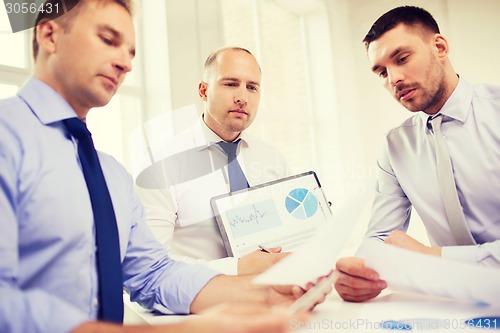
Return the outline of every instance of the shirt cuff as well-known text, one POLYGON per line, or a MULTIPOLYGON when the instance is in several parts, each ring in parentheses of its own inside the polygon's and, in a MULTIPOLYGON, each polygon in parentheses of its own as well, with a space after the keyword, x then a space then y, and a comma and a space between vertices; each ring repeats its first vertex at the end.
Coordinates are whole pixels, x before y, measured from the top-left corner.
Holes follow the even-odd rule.
POLYGON ((474 245, 470 246, 450 246, 442 247, 441 256, 442 258, 465 262, 473 263, 477 263, 477 255, 478 247, 474 245))
POLYGON ((189 314, 191 304, 200 291, 216 276, 222 274, 203 265, 182 263, 178 262, 176 269, 170 269, 171 274, 165 277, 164 284, 158 296, 160 297, 152 308, 160 312, 164 313, 189 314))
POLYGON ((219 259, 213 260, 211 260, 206 262, 206 266, 214 270, 222 273, 226 275, 238 275, 238 258, 232 257, 228 257, 219 259))

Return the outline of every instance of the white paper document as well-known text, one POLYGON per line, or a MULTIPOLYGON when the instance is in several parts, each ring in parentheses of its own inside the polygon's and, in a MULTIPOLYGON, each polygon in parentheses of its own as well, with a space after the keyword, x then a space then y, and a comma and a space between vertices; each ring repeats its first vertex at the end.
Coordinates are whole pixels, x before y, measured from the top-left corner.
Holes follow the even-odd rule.
POLYGON ((448 297, 469 301, 500 305, 500 269, 440 258, 403 249, 377 241, 365 243, 364 248, 366 254, 365 258, 366 266, 371 268, 378 272, 381 278, 387 282, 390 289, 396 291, 414 292, 424 294, 448 297))
POLYGON ((304 245, 297 251, 292 253, 255 278, 252 282, 256 284, 277 285, 298 285, 303 286, 309 282, 314 282, 319 277, 327 275, 334 267, 340 253, 353 230, 369 198, 369 190, 364 194, 355 196, 341 209, 337 211, 333 210, 333 214, 330 221, 318 229, 315 235, 304 245))

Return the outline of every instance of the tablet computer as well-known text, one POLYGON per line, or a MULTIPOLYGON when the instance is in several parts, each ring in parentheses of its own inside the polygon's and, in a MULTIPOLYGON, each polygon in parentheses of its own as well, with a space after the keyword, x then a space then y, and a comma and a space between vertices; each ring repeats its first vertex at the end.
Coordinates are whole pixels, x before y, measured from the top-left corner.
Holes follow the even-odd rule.
POLYGON ((313 235, 319 226, 329 221, 332 214, 330 207, 331 203, 327 200, 315 171, 311 171, 233 192, 211 198, 211 204, 228 256, 240 257, 257 249, 261 245, 267 247, 281 246, 283 251, 294 251, 313 235))

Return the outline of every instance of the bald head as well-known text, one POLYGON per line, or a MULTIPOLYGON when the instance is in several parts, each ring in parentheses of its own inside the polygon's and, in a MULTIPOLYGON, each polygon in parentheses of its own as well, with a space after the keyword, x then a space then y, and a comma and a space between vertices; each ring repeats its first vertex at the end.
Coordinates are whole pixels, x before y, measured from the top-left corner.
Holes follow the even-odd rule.
MULTIPOLYGON (((252 53, 248 50, 244 48, 240 47, 225 47, 217 50, 210 54, 207 58, 205 62, 204 68, 203 81, 208 82, 213 74, 214 67, 219 64, 223 55, 228 52, 243 52, 248 54, 255 58, 252 53)), ((262 71, 256 60, 255 61, 259 67, 259 71, 262 71)))

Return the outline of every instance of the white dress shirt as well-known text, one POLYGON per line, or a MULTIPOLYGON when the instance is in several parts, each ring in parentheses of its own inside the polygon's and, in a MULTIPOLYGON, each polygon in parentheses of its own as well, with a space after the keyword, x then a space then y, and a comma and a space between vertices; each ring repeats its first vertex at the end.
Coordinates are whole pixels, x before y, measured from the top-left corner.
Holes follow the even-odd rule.
POLYGON ((443 247, 442 257, 489 265, 500 266, 500 87, 488 85, 472 86, 461 78, 457 87, 440 111, 443 116, 441 129, 446 141, 453 167, 454 176, 459 197, 469 229, 478 245, 474 246, 457 246, 450 231, 440 193, 436 172, 436 162, 433 135, 427 124, 429 115, 420 112, 389 132, 386 136, 385 144, 378 162, 378 178, 372 216, 366 236, 384 239, 393 230, 398 229, 406 232, 410 219, 411 207, 413 206, 425 225, 431 244, 443 247))
MULTIPOLYGON (((165 156, 170 156, 152 166, 152 172, 143 172, 137 179, 138 193, 146 209, 146 220, 157 239, 166 247, 173 258, 189 262, 197 261, 226 274, 237 275, 237 258, 228 257, 210 204, 210 198, 230 191, 227 170, 227 156, 217 142, 223 140, 208 128, 201 117, 195 124, 172 139, 166 146, 169 151, 165 156)), ((283 157, 275 148, 243 132, 239 137, 241 141, 238 148, 237 159, 248 181, 250 187, 288 176, 287 166, 283 157)))

